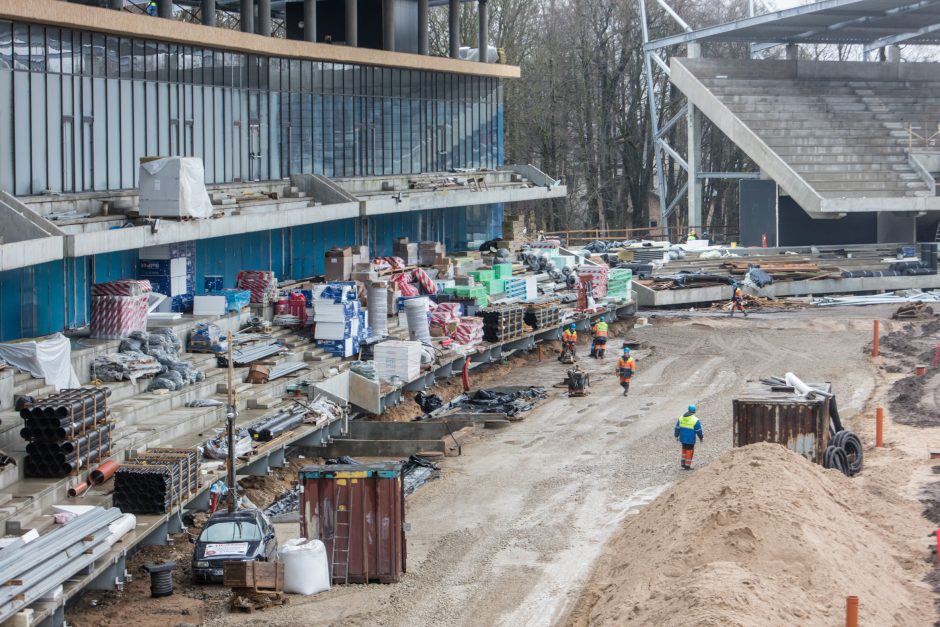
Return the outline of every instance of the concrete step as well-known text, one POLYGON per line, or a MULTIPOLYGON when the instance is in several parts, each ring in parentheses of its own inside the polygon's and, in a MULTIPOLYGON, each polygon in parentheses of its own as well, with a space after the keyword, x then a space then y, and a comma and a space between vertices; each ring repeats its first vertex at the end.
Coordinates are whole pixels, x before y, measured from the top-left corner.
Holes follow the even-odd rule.
POLYGON ((786 155, 780 154, 783 159, 793 167, 797 167, 802 164, 838 166, 844 164, 864 165, 871 164, 888 165, 907 164, 907 157, 903 154, 886 154, 882 155, 860 154, 845 154, 841 155, 823 154, 792 154, 786 155))
POLYGON ((812 187, 819 192, 831 191, 872 192, 884 192, 894 196, 909 190, 926 189, 926 184, 922 182, 904 182, 852 181, 816 181, 812 183, 812 187))
POLYGON ((845 137, 829 137, 821 136, 817 137, 805 136, 800 137, 794 136, 768 135, 761 133, 761 137, 773 148, 787 146, 842 146, 854 148, 887 146, 891 147, 898 146, 900 141, 906 145, 906 138, 898 138, 886 136, 867 137, 863 136, 845 137))
POLYGON ((792 167, 802 174, 811 173, 859 174, 866 176, 872 174, 879 175, 892 172, 901 173, 911 172, 911 168, 905 163, 843 163, 839 164, 823 163, 802 163, 796 164, 788 159, 792 167))
POLYGON ((823 182, 838 181, 849 182, 898 182, 921 181, 918 175, 912 172, 895 172, 887 173, 883 171, 879 172, 817 172, 797 170, 804 179, 808 181, 823 182))
POLYGON ((840 156, 898 156, 906 159, 905 149, 900 146, 818 146, 808 145, 780 146, 773 150, 784 158, 788 155, 826 155, 835 157, 840 156))

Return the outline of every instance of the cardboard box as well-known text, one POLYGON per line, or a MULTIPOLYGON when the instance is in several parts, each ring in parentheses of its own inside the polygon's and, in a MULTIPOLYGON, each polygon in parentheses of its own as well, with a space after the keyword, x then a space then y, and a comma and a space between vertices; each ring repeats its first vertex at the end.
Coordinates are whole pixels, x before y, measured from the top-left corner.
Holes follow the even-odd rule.
POLYGON ((393 256, 399 257, 405 261, 406 265, 417 265, 419 260, 419 243, 410 243, 407 238, 397 238, 393 244, 393 256))
POLYGON ((253 364, 249 367, 249 371, 246 379, 248 383, 259 384, 268 383, 270 371, 267 366, 257 364, 253 364))
POLYGON ((350 279, 353 263, 351 248, 348 247, 344 248, 333 248, 325 253, 325 270, 324 274, 327 281, 345 281, 350 279))
POLYGON ((197 316, 217 315, 220 316, 225 314, 227 309, 227 298, 224 296, 216 296, 196 295, 194 298, 193 314, 197 316))
POLYGON ((426 241, 419 244, 419 253, 420 263, 426 266, 433 265, 435 261, 444 257, 445 253, 445 246, 443 243, 434 241, 426 241))

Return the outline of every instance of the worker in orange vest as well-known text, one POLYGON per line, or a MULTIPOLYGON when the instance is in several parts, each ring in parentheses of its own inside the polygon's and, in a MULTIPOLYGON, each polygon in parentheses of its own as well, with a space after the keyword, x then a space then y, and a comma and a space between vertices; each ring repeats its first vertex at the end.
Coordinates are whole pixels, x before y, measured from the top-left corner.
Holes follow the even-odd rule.
POLYGON ((747 312, 744 306, 744 294, 742 289, 739 284, 735 282, 732 286, 733 290, 731 313, 729 314, 733 317, 736 309, 740 310, 744 314, 744 318, 748 316, 747 312))
POLYGON ((572 357, 574 358, 577 339, 576 324, 572 323, 562 333, 563 355, 565 350, 569 351, 572 357))
POLYGON ((629 347, 624 347, 622 356, 617 363, 617 369, 620 379, 620 384, 623 389, 623 396, 627 396, 629 389, 631 379, 636 369, 636 364, 635 360, 631 355, 629 347))

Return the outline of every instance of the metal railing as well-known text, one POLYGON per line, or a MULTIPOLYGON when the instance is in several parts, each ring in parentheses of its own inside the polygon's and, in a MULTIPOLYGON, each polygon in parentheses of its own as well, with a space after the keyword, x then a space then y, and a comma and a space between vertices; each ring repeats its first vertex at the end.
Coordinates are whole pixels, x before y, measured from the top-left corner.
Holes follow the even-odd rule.
POLYGON ((926 134, 929 126, 925 125, 924 127, 914 126, 913 123, 908 123, 907 127, 908 137, 908 152, 916 148, 936 148, 940 139, 940 123, 936 123, 936 132, 929 135, 926 134), (922 135, 914 130, 922 130, 925 134, 922 135))
POLYGON ((560 239, 569 247, 583 245, 597 240, 610 241, 641 240, 679 242, 686 241, 689 231, 694 231, 698 239, 708 239, 716 237, 723 242, 736 241, 738 236, 737 229, 721 227, 711 228, 699 227, 683 228, 662 226, 658 227, 609 229, 592 229, 570 230, 546 232, 541 235, 548 239, 560 239))

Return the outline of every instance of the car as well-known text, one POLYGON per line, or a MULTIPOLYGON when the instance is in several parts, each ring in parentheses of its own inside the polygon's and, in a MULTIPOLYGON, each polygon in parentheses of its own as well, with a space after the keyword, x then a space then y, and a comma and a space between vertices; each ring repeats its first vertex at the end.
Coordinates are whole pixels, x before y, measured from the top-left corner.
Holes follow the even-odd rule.
POLYGON ((233 512, 223 511, 216 512, 209 518, 197 539, 193 540, 192 571, 193 581, 197 583, 219 583, 223 582, 224 564, 229 561, 247 561, 251 560, 266 561, 275 559, 277 552, 277 542, 274 527, 262 511, 255 509, 247 509, 233 512))

